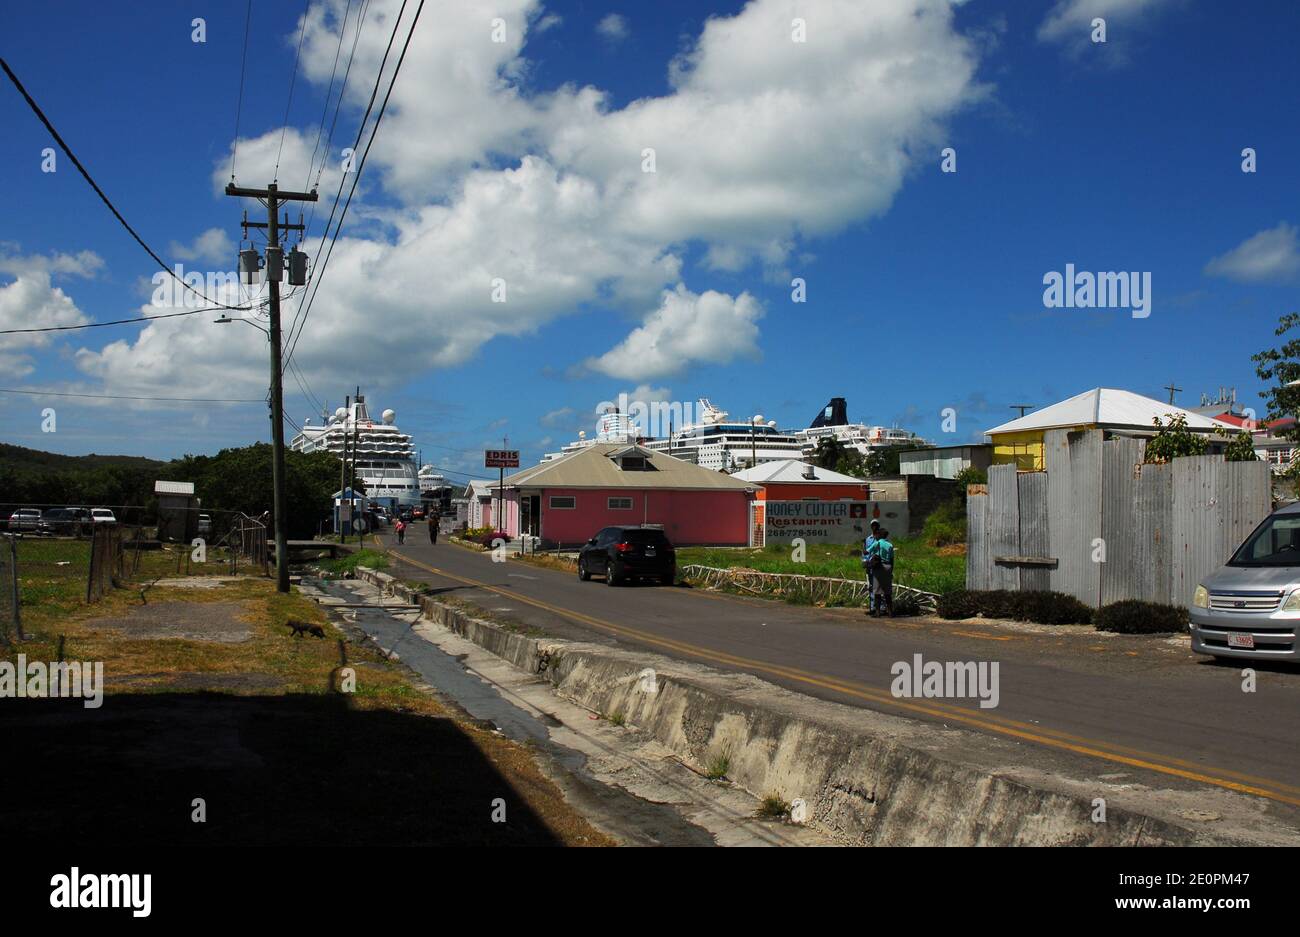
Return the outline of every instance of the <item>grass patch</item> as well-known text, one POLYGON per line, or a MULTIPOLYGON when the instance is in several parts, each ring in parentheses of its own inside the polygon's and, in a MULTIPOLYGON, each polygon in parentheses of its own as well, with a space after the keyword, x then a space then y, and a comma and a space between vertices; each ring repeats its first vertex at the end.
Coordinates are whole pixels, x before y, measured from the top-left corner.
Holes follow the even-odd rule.
POLYGON ((611 714, 607 717, 608 721, 614 725, 622 727, 626 724, 626 717, 620 710, 611 714))
POLYGON ((759 818, 768 819, 787 819, 792 808, 790 803, 786 802, 779 794, 768 794, 761 801, 756 813, 759 818))
POLYGON ((389 561, 385 553, 367 548, 363 548, 351 554, 335 559, 325 559, 317 561, 316 565, 326 572, 336 573, 355 572, 356 568, 363 565, 375 569, 386 569, 389 565, 389 561))
MULTIPOLYGON (((767 572, 850 579, 866 579, 859 554, 860 545, 809 544, 806 549, 806 562, 793 562, 791 547, 784 545, 771 545, 765 548, 683 547, 677 550, 678 565, 698 564, 720 568, 742 567, 767 572)), ((924 591, 942 593, 965 587, 965 557, 929 545, 919 538, 908 537, 894 540, 896 548, 895 583, 924 591)))
POLYGON ((725 753, 718 753, 713 756, 705 766, 705 777, 710 780, 721 780, 726 778, 730 770, 731 764, 729 756, 725 753))

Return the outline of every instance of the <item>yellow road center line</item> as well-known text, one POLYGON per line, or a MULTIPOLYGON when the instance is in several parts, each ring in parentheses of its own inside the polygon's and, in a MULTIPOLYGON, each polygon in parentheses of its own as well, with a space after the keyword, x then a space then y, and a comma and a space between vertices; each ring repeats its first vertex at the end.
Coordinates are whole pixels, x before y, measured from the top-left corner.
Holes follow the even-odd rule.
POLYGON ((559 616, 712 662, 729 664, 778 676, 900 709, 964 723, 983 730, 1114 762, 1300 806, 1300 797, 1290 796, 1281 791, 1300 793, 1299 787, 1226 769, 1213 769, 1226 778, 1203 774, 1193 762, 1091 739, 990 714, 978 714, 971 710, 938 702, 917 703, 896 698, 891 694, 865 685, 795 668, 747 658, 655 635, 564 608, 434 567, 404 555, 393 553, 397 559, 431 573, 543 609, 559 616), (1107 751, 1097 746, 1106 746, 1114 751, 1107 751))

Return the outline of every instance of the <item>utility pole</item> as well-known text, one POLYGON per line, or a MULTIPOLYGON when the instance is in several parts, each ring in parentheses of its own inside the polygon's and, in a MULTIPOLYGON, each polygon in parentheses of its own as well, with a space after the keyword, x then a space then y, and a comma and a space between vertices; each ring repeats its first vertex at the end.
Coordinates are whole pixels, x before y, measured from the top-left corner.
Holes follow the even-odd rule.
MULTIPOLYGON (((267 238, 265 268, 270 300, 270 335, 273 465, 273 503, 276 549, 277 590, 283 594, 289 591, 287 520, 285 512, 285 473, 280 300, 279 285, 283 275, 284 255, 280 243, 280 231, 305 231, 304 224, 292 225, 278 218, 282 203, 290 201, 317 201, 317 192, 280 191, 274 181, 265 190, 239 187, 232 181, 225 188, 226 196, 256 198, 263 201, 268 211, 268 223, 244 222, 245 234, 248 228, 265 229, 267 238)), ((305 285, 306 257, 291 257, 290 285, 305 285)), ((245 255, 241 250, 240 276, 253 273, 245 264, 245 255)), ((249 253, 255 261, 256 250, 249 253)))
POLYGON ((1009 408, 1016 409, 1019 411, 1018 417, 1023 417, 1026 411, 1034 408, 1034 405, 1028 405, 1018 404, 1016 405, 1009 405, 1009 408))
MULTIPOLYGON (((1174 406, 1175 403, 1175 393, 1183 390, 1182 388, 1176 387, 1171 380, 1171 383, 1163 388, 1169 391, 1169 403, 1174 406)), ((1221 388, 1220 399, 1224 396, 1221 388)))

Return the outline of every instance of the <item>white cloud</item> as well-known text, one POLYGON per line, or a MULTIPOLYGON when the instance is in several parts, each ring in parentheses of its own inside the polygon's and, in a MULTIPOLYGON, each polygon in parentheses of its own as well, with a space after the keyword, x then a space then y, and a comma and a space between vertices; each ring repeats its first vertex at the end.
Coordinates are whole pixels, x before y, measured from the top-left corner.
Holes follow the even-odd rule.
POLYGON ((1223 277, 1245 283, 1284 282, 1294 280, 1300 273, 1300 246, 1297 239, 1297 227, 1281 221, 1276 227, 1259 232, 1229 251, 1209 261, 1204 271, 1207 275, 1223 277))
MULTIPOLYGON (((492 12, 506 21, 506 42, 492 42, 490 19, 476 0, 453 0, 439 6, 436 27, 417 30, 348 219, 294 358, 318 391, 343 373, 373 376, 376 393, 432 368, 463 364, 495 337, 525 335, 591 305, 652 310, 642 327, 597 360, 629 380, 646 379, 690 364, 758 353, 757 302, 682 284, 682 258, 691 243, 705 248, 706 268, 742 275, 756 263, 771 278, 809 241, 887 212, 917 156, 935 151, 945 120, 984 92, 975 82, 976 53, 954 29, 948 0, 804 0, 798 13, 808 21, 808 42, 790 41, 790 0, 753 0, 736 15, 709 19, 695 43, 668 68, 672 90, 615 109, 600 89, 569 87, 543 94, 529 92, 526 39, 548 16, 539 0, 498 0, 492 12), (712 348, 675 331, 683 323, 702 336, 721 322, 734 329, 712 348), (656 150, 657 173, 640 171, 645 147, 656 150), (492 279, 506 281, 507 302, 492 303, 492 279), (651 352, 644 361, 628 353, 633 347, 651 352)), ((183 381, 188 395, 252 396, 265 388, 265 339, 248 326, 213 326, 182 319, 159 322, 97 351, 86 348, 77 359, 82 371, 114 389, 183 381)), ((281 186, 299 188, 308 177, 316 131, 277 130, 239 141, 236 168, 240 184, 264 186, 278 170, 281 186)), ((349 127, 364 108, 399 3, 372 0, 348 87, 349 127)), ((329 82, 345 0, 327 0, 310 8, 303 51, 304 73, 322 89, 329 82)), ((347 138, 333 140, 317 213, 328 215, 347 138)), ((218 193, 229 179, 229 158, 215 161, 211 182, 218 193)))
POLYGON ((602 37, 612 42, 618 42, 626 38, 629 33, 629 29, 626 18, 616 13, 609 13, 598 22, 596 30, 602 37))
POLYGON ((758 332, 757 321, 763 314, 760 304, 746 292, 734 297, 711 290, 697 295, 679 283, 674 290, 665 290, 659 307, 647 317, 644 325, 634 330, 617 346, 598 358, 588 358, 587 367, 611 376, 639 380, 678 373, 695 363, 726 364, 738 358, 758 358, 760 354, 757 345, 758 332))
POLYGON ((1038 38, 1043 41, 1060 42, 1075 45, 1090 42, 1091 26, 1093 19, 1099 17, 1106 20, 1108 44, 1112 39, 1110 31, 1116 24, 1129 24, 1167 4, 1170 0, 1059 0, 1039 27, 1038 38))
MULTIPOLYGON (((86 324, 91 320, 60 287, 53 285, 51 277, 56 274, 90 276, 102 266, 102 259, 88 251, 75 255, 19 255, 0 249, 0 272, 12 275, 13 281, 0 287, 0 330, 46 328, 86 324)), ((60 334, 54 331, 0 335, 0 372, 13 377, 24 377, 32 373, 34 366, 30 352, 49 347, 60 334)))
POLYGON ((222 228, 214 227, 206 230, 196 237, 190 246, 173 241, 169 247, 170 253, 181 261, 203 261, 219 266, 224 270, 236 269, 236 247, 227 232, 222 228))

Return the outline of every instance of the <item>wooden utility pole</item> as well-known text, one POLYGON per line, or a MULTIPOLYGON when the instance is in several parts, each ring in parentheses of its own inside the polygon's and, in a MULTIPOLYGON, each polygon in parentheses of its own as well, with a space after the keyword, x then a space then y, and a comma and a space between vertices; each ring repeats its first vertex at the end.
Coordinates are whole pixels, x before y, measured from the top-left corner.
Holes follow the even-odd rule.
POLYGON ((1175 392, 1180 392, 1184 389, 1175 386, 1171 380, 1171 383, 1163 388, 1169 391, 1169 404, 1174 405, 1175 403, 1175 392))
POLYGON ((277 585, 278 592, 287 593, 289 589, 287 534, 287 520, 285 512, 285 475, 280 298, 279 287, 284 265, 280 237, 280 231, 304 231, 306 226, 289 224, 278 217, 282 203, 290 201, 317 201, 317 192, 280 191, 274 182, 264 189, 238 187, 232 181, 225 188, 226 196, 255 198, 264 202, 268 211, 268 223, 244 222, 245 228, 265 229, 267 238, 267 275, 270 303, 270 352, 273 461, 273 505, 276 549, 277 585), (272 263, 272 252, 277 255, 276 264, 272 263))

